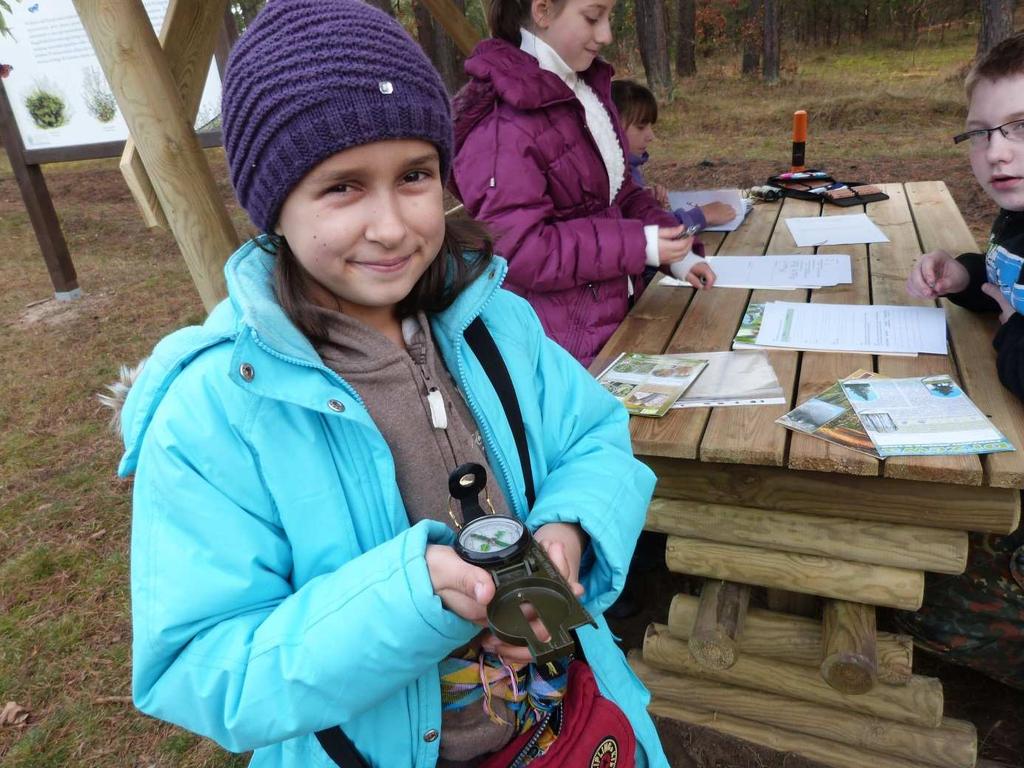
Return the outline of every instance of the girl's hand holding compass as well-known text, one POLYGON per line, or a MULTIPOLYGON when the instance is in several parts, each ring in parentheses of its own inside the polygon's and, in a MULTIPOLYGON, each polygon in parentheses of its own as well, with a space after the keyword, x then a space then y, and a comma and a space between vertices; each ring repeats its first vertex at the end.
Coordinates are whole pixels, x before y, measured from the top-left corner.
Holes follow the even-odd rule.
MULTIPOLYGON (((453 548, 445 545, 431 544, 426 549, 426 561, 434 592, 440 597, 445 608, 465 619, 482 626, 487 626, 487 606, 495 594, 494 582, 487 571, 464 561, 453 548)), ((578 582, 579 566, 587 538, 578 525, 552 522, 539 528, 534 536, 553 564, 570 585, 576 597, 582 596, 585 588, 578 582)), ((481 646, 489 652, 497 654, 509 663, 527 663, 532 661, 528 647, 507 644, 487 631, 481 634, 481 646)), ((530 617, 532 627, 540 639, 547 641, 550 636, 534 615, 530 617)))

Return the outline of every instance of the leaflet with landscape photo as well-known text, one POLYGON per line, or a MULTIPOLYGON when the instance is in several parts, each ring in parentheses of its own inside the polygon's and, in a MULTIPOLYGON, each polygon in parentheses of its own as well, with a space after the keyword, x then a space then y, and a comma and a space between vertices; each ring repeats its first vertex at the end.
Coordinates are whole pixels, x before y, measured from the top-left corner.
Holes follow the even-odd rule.
POLYGON ((1004 436, 973 403, 951 377, 945 374, 919 378, 857 380, 847 379, 841 382, 845 395, 856 412, 880 456, 947 455, 981 454, 1016 450, 1004 436))
POLYGON ((860 305, 790 302, 771 302, 766 304, 755 344, 761 347, 780 347, 807 350, 856 352, 884 355, 947 354, 945 313, 942 308, 892 305, 860 305))
POLYGON ((739 189, 718 189, 710 190, 670 191, 668 195, 670 208, 674 210, 680 208, 688 209, 709 204, 715 202, 722 202, 732 207, 737 214, 732 220, 721 225, 705 227, 705 231, 715 231, 730 232, 736 230, 742 223, 751 206, 749 199, 743 198, 739 189))
POLYGON ((814 255, 728 256, 712 256, 707 258, 707 263, 716 271, 715 288, 775 289, 818 288, 853 282, 850 256, 846 254, 821 254, 814 255))
MULTIPOLYGON (((882 458, 875 447, 843 391, 841 384, 837 383, 776 420, 776 422, 789 429, 801 432, 837 445, 867 454, 878 459, 882 458)), ((871 371, 859 370, 847 377, 846 381, 857 381, 880 378, 871 371)))
POLYGON ((614 396, 621 401, 631 415, 658 417, 665 415, 679 397, 694 381, 707 365, 707 361, 686 355, 644 355, 632 353, 623 353, 598 376, 598 381, 614 396))

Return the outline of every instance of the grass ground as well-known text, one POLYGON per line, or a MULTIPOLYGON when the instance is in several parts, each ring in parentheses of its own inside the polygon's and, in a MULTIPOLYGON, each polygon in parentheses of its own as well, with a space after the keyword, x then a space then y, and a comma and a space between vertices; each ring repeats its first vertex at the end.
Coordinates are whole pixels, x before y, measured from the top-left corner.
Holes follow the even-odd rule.
MULTIPOLYGON (((9 700, 24 708, 28 719, 0 727, 0 763, 7 768, 94 766, 225 768, 246 763, 204 740, 139 715, 130 704, 130 630, 128 596, 130 482, 115 478, 120 448, 94 395, 115 378, 119 364, 137 362, 167 331, 202 320, 204 313, 173 239, 166 232, 146 231, 112 159, 47 167, 45 173, 78 273, 84 299, 57 305, 26 214, 9 168, 0 164, 0 361, 0 655, 0 708, 9 700)), ((808 161, 846 177, 874 181, 946 178, 976 235, 982 237, 995 209, 976 189, 964 158, 948 141, 964 120, 959 78, 973 51, 973 40, 965 39, 908 53, 888 49, 809 52, 785 71, 782 84, 771 89, 739 79, 732 57, 703 61, 701 76, 679 82, 680 99, 663 110, 650 178, 673 185, 756 184, 788 165, 790 113, 802 107, 812 115, 808 161)), ((240 234, 250 233, 243 214, 232 204, 222 154, 211 150, 209 157, 240 234)), ((700 757, 702 766, 729 765, 729 757, 700 757)), ((1024 736, 998 747, 1024 753, 1024 736)), ((732 764, 756 764, 738 756, 732 764)))

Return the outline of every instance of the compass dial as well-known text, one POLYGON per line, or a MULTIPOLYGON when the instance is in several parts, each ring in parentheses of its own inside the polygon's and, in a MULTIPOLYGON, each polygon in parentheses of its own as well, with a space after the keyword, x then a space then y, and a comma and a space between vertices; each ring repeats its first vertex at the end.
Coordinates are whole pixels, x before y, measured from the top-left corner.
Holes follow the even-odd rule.
POLYGON ((475 519, 466 525, 458 535, 459 555, 473 563, 494 563, 502 561, 517 554, 526 540, 524 524, 516 518, 500 515, 489 515, 475 519))

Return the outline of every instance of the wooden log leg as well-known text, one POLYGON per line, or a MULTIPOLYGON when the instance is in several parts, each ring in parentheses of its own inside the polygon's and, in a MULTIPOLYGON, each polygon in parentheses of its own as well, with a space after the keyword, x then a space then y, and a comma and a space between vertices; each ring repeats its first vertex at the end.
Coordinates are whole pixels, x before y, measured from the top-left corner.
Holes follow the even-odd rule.
POLYGON ((654 715, 702 726, 757 744, 782 752, 793 752, 834 768, 924 768, 928 764, 853 747, 807 734, 796 733, 757 722, 717 712, 705 712, 677 703, 654 698, 648 708, 649 712, 654 715))
POLYGON ((766 592, 767 605, 771 610, 798 616, 813 617, 818 615, 819 605, 819 599, 816 595, 803 594, 776 588, 768 588, 766 592))
MULTIPOLYGON (((822 632, 821 621, 750 607, 747 612, 737 644, 740 653, 773 659, 808 667, 820 667, 822 660, 822 632)), ((910 636, 883 632, 876 634, 878 665, 878 681, 891 685, 905 685, 910 681, 912 674, 913 645, 910 636)), ((678 593, 672 600, 668 618, 668 628, 671 635, 682 640, 689 639, 698 610, 698 597, 678 593)))
POLYGON ((936 729, 901 723, 847 710, 823 706, 819 704, 663 671, 643 662, 638 651, 631 651, 628 662, 656 699, 679 704, 701 711, 721 713, 811 736, 945 768, 973 768, 977 753, 977 732, 972 723, 945 717, 936 729))
POLYGON ((672 571, 781 589, 788 589, 802 593, 910 610, 921 608, 924 591, 924 572, 758 548, 669 536, 666 554, 666 564, 672 571))
POLYGON ((937 679, 914 676, 907 686, 877 686, 867 693, 851 696, 835 690, 823 681, 818 671, 812 668, 741 654, 732 668, 725 670, 712 670, 702 666, 693 659, 686 644, 670 635, 665 625, 651 624, 643 642, 643 660, 649 664, 665 670, 839 708, 844 708, 887 719, 928 727, 936 727, 941 723, 943 708, 942 684, 937 679))
POLYGON ((826 600, 823 613, 822 634, 823 661, 820 668, 822 676, 831 687, 846 694, 861 694, 873 689, 878 676, 875 610, 873 606, 836 600, 826 600))
POLYGON ((708 579, 703 586, 697 613, 689 639, 688 646, 695 659, 704 666, 715 669, 726 669, 734 665, 737 655, 737 639, 741 632, 750 596, 750 586, 742 584, 708 579))

